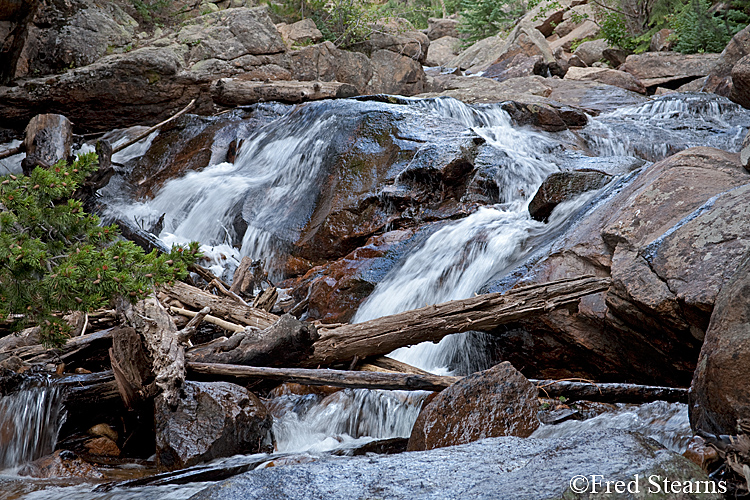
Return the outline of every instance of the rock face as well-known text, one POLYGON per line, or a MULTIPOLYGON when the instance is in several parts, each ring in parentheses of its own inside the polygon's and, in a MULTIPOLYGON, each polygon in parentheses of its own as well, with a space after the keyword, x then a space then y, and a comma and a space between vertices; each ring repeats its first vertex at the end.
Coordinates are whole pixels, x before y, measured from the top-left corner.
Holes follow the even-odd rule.
POLYGON ((425 63, 426 66, 443 66, 457 56, 461 41, 460 39, 450 36, 445 36, 431 42, 425 63))
POLYGON ((554 63, 555 59, 549 46, 539 31, 529 25, 519 24, 508 36, 499 55, 484 71, 483 76, 501 81, 517 77, 528 76, 536 74, 546 74, 550 63, 554 63))
POLYGON ((739 163, 737 155, 710 148, 691 148, 653 165, 584 220, 578 222, 560 241, 560 248, 530 268, 531 283, 583 274, 610 275, 614 283, 608 292, 583 298, 576 312, 555 311, 542 321, 532 318, 520 324, 526 331, 508 331, 499 335, 520 336, 528 343, 528 351, 500 353, 506 359, 519 366, 537 363, 548 356, 554 359, 559 349, 569 349, 566 367, 562 370, 530 375, 544 377, 589 373, 600 380, 608 379, 611 373, 628 374, 631 380, 680 386, 689 382, 717 295, 750 248, 750 233, 740 221, 746 220, 748 207, 740 201, 750 189, 750 175, 739 163), (595 346, 596 355, 584 354, 589 348, 583 346, 595 346), (596 359, 595 364, 589 364, 586 357, 596 359))
POLYGON ((693 54, 689 55, 667 52, 648 52, 641 54, 628 56, 624 64, 618 69, 631 73, 643 83, 646 87, 659 86, 672 82, 685 83, 690 80, 708 75, 719 60, 719 54, 693 54))
POLYGON ((746 108, 750 108, 750 56, 745 56, 734 65, 731 72, 732 82, 732 88, 730 94, 730 98, 734 101, 746 108))
MULTIPOLYGON (((596 465, 596 474, 601 474, 608 480, 629 482, 638 474, 638 490, 642 495, 649 491, 648 476, 658 475, 660 484, 666 479, 679 482, 690 481, 693 487, 700 485, 701 493, 683 493, 680 498, 721 499, 721 495, 704 493, 710 482, 700 468, 685 458, 667 450, 648 438, 621 431, 592 432, 576 438, 543 439, 504 437, 488 439, 464 445, 427 451, 392 455, 342 458, 324 458, 312 463, 269 468, 248 472, 204 489, 193 496, 191 500, 219 500, 285 498, 292 500, 342 500, 354 498, 425 499, 486 498, 520 498, 537 500, 567 498, 594 498, 599 495, 588 492, 576 493, 570 490, 571 478, 579 474, 590 475, 592 464, 596 465), (531 476, 541 480, 530 481, 531 476)), ((632 493, 612 494, 612 498, 634 498, 632 493)), ((674 498, 673 494, 661 492, 665 498, 674 498)))
POLYGON ((356 87, 359 93, 364 93, 373 75, 373 68, 368 57, 360 53, 347 51, 336 48, 334 44, 328 41, 320 44, 301 49, 276 58, 277 64, 289 70, 295 79, 305 81, 336 81, 350 84, 356 87))
POLYGON ((612 180, 612 176, 600 171, 572 171, 551 174, 542 184, 529 205, 529 213, 533 219, 543 221, 547 220, 555 206, 564 201, 569 200, 584 192, 601 188, 612 180))
POLYGON ((736 34, 721 53, 718 59, 705 80, 703 90, 707 92, 711 92, 728 97, 731 91, 732 85, 731 73, 734 66, 738 61, 750 53, 750 25, 736 34))
POLYGON ((591 41, 587 41, 580 44, 574 52, 574 55, 578 56, 587 66, 591 66, 595 62, 599 61, 603 59, 603 52, 611 47, 607 41, 603 39, 598 39, 591 41))
POLYGON ((269 443, 272 418, 262 403, 256 396, 240 386, 224 382, 185 382, 184 393, 175 411, 170 410, 160 395, 155 402, 155 414, 157 461, 160 468, 170 470, 183 468, 216 458, 242 453, 255 453, 264 450, 269 443))
POLYGON ((458 19, 444 18, 428 18, 428 24, 427 35, 431 42, 447 36, 447 37, 458 38, 459 34, 457 27, 459 23, 458 19))
POLYGON ((293 45, 303 43, 316 43, 322 40, 323 36, 312 19, 304 19, 289 25, 283 24, 276 27, 289 48, 293 45))
POLYGON ((411 451, 420 451, 467 443, 488 437, 509 436, 528 437, 539 425, 538 415, 537 388, 532 384, 508 362, 503 362, 490 369, 467 376, 443 391, 423 407, 414 425, 407 449, 411 451))
POLYGON ((425 76, 421 64, 412 58, 389 50, 377 50, 371 54, 372 76, 367 88, 369 93, 382 93, 408 96, 423 93, 425 76))
POLYGON ((642 94, 646 94, 646 89, 640 81, 630 73, 606 68, 591 68, 571 67, 566 73, 564 78, 569 80, 586 81, 593 81, 622 88, 634 92, 642 94))
POLYGON ((723 287, 718 295, 691 387, 689 407, 691 426, 694 430, 701 430, 714 434, 736 434, 738 419, 750 419, 750 393, 748 389, 750 378, 747 367, 750 362, 750 282, 750 260, 746 259, 730 281, 723 287))
POLYGON ((371 56, 377 51, 386 50, 411 58, 421 64, 424 63, 430 44, 430 40, 423 32, 415 31, 407 20, 398 18, 391 18, 374 25, 370 38, 354 46, 355 50, 361 51, 371 56))

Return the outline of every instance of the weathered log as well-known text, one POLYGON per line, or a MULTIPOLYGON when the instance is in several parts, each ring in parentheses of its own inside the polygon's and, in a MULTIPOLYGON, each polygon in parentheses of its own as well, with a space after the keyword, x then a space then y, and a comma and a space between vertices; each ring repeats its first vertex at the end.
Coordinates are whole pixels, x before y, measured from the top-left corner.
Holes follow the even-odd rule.
POLYGON ((610 279, 587 276, 560 280, 511 290, 504 294, 496 293, 476 296, 467 299, 451 301, 355 324, 319 329, 320 339, 315 344, 314 354, 302 364, 307 367, 351 361, 356 356, 362 358, 387 354, 398 348, 427 341, 437 342, 447 335, 469 331, 485 331, 520 319, 577 303, 580 297, 608 289, 610 279))
POLYGON ((263 330, 269 327, 278 321, 279 317, 265 311, 242 305, 233 300, 217 296, 181 282, 176 282, 172 285, 166 285, 161 288, 163 292, 185 305, 198 310, 208 306, 211 310, 214 316, 219 317, 263 330))
POLYGON ((236 294, 255 295, 255 288, 259 289, 264 278, 261 266, 262 265, 260 260, 253 261, 250 257, 244 256, 234 274, 230 291, 236 294))
POLYGON ((123 413, 124 409, 112 371, 75 375, 66 375, 56 380, 55 384, 64 387, 65 391, 64 402, 67 414, 66 420, 60 432, 60 437, 66 436, 75 431, 85 430, 96 424, 123 413))
MULTIPOLYGON (((178 341, 186 345, 197 332, 198 328, 203 321, 209 314, 211 308, 205 307, 200 311, 195 313, 189 321, 178 333, 178 341)), ((177 309, 173 307, 169 309, 177 309)))
MULTIPOLYGON (((462 377, 376 371, 357 371, 322 369, 276 368, 193 362, 187 362, 187 368, 189 372, 229 379, 256 379, 273 380, 310 385, 324 385, 337 387, 394 390, 419 390, 440 391, 459 381, 462 377)), ((556 398, 563 396, 569 401, 577 401, 581 400, 614 403, 643 403, 655 401, 680 402, 687 402, 687 389, 614 383, 597 384, 588 382, 545 380, 535 380, 531 380, 540 390, 540 395, 556 398)))
MULTIPOLYGON (((227 288, 217 279, 214 279, 209 282, 208 288, 215 290, 220 294, 239 303, 244 306, 250 306, 247 302, 238 295, 227 288)), ((254 308, 258 306, 253 305, 254 308)))
POLYGON ((196 346, 188 350, 186 356, 188 361, 260 366, 293 366, 298 364, 312 353, 313 343, 318 339, 315 327, 311 324, 301 322, 289 315, 284 315, 273 325, 262 331, 248 331, 241 333, 236 333, 230 338, 221 338, 208 343, 196 346))
POLYGON ((269 83, 256 81, 247 81, 231 78, 223 78, 216 81, 211 87, 211 96, 215 103, 225 106, 239 106, 253 104, 260 102, 277 101, 289 103, 297 103, 315 100, 337 98, 346 98, 356 96, 360 94, 353 85, 338 82, 306 81, 277 81, 269 83))
POLYGON ((19 145, 19 146, 1 151, 0 152, 0 159, 4 159, 21 153, 22 151, 23 153, 23 144, 19 145))
POLYGON ((265 290, 257 296, 253 302, 253 307, 259 309, 269 312, 274 306, 278 297, 278 292, 275 286, 268 286, 265 290))
POLYGON ((540 390, 540 396, 545 396, 553 398, 565 397, 568 401, 577 401, 581 400, 611 403, 643 403, 655 401, 677 402, 688 403, 688 389, 667 387, 649 386, 621 383, 599 383, 559 380, 531 380, 540 390))
POLYGON ((275 380, 310 385, 325 385, 338 387, 395 390, 417 390, 440 391, 458 381, 461 377, 455 377, 432 375, 418 375, 403 373, 393 373, 320 369, 286 368, 276 368, 193 362, 188 362, 187 367, 190 372, 234 379, 238 378, 275 380))
POLYGON ((152 360, 152 370, 155 375, 155 384, 161 391, 167 403, 171 406, 176 406, 180 395, 180 389, 185 379, 185 359, 184 348, 177 340, 177 329, 169 314, 153 295, 133 305, 122 298, 118 301, 118 307, 129 323, 141 335, 145 347, 152 360))
POLYGON ((223 286, 229 290, 230 286, 220 278, 214 275, 211 271, 204 267, 197 264, 191 264, 188 268, 189 271, 194 272, 200 276, 207 284, 215 280, 223 286))
MULTIPOLYGON (((245 331, 245 327, 237 324, 226 321, 206 313, 202 317, 201 321, 205 320, 205 321, 216 325, 226 330, 233 332, 240 333, 245 331)), ((169 308, 171 312, 185 316, 195 318, 202 314, 202 312, 195 312, 173 306, 169 308)), ((200 311, 209 310, 211 309, 209 307, 205 307, 200 311)), ((185 328, 189 327, 187 324, 185 328)))
POLYGON ((117 219, 113 222, 117 224, 123 237, 133 242, 142 248, 147 252, 151 252, 153 250, 157 250, 158 252, 167 253, 169 252, 169 248, 154 235, 139 227, 133 222, 123 219, 117 219))
POLYGON ((22 167, 25 175, 29 175, 37 165, 48 167, 63 159, 67 159, 71 155, 72 137, 72 124, 65 116, 57 114, 40 114, 32 118, 26 128, 23 146, 27 154, 26 158, 22 161, 22 167))
POLYGON ((67 341, 61 348, 49 349, 39 344, 31 346, 19 347, 12 352, 25 362, 34 364, 38 363, 61 362, 68 364, 84 364, 89 359, 95 357, 104 357, 111 345, 112 329, 107 329, 72 338, 67 341))
POLYGON ((109 352, 112 369, 119 392, 125 406, 130 409, 137 409, 150 396, 148 386, 153 382, 154 376, 150 361, 144 349, 142 339, 135 329, 130 327, 119 327, 112 330, 112 347, 109 352))

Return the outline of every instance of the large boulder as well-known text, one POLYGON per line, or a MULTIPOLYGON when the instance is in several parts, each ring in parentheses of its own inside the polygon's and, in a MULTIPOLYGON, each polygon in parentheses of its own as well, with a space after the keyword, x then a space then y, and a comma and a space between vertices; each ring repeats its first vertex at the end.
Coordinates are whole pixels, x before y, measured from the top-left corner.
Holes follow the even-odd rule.
POLYGON ((371 54, 372 78, 368 84, 367 89, 369 93, 382 93, 409 96, 422 93, 424 89, 425 74, 421 64, 412 58, 389 50, 377 50, 371 54))
POLYGON ((407 448, 410 451, 419 451, 467 443, 489 437, 508 436, 529 437, 539 425, 538 414, 537 388, 520 373, 509 362, 503 362, 487 370, 467 376, 441 392, 423 407, 414 425, 407 448))
POLYGON ((290 24, 281 23, 277 28, 287 46, 292 47, 293 45, 307 43, 315 43, 320 42, 324 37, 312 19, 304 19, 297 22, 290 24))
POLYGON ((158 396, 155 401, 156 456, 158 466, 165 470, 175 470, 221 457, 266 451, 271 442, 272 417, 260 400, 245 388, 226 382, 185 382, 183 394, 176 409, 169 408, 163 397, 158 396))
POLYGON ((548 43, 537 29, 528 24, 519 24, 507 37, 500 55, 485 68, 483 76, 501 81, 513 78, 547 73, 550 64, 556 61, 548 43))
POLYGON ((662 52, 671 51, 676 42, 674 35, 675 33, 673 29, 664 28, 655 33, 651 38, 649 46, 649 50, 652 52, 662 52))
POLYGON ((458 54, 461 42, 460 39, 450 36, 445 36, 431 42, 425 62, 425 66, 444 66, 458 54))
POLYGON ((724 498, 718 493, 705 493, 720 490, 699 467, 680 455, 667 450, 654 441, 638 434, 621 431, 597 431, 571 437, 542 439, 510 437, 491 438, 468 444, 428 451, 361 457, 321 457, 315 462, 251 471, 210 486, 194 495, 191 500, 214 500, 283 498, 291 500, 346 500, 354 498, 378 498, 420 500, 443 498, 519 498, 538 500, 568 498, 598 498, 603 490, 602 485, 593 493, 588 482, 595 479, 612 481, 612 491, 605 497, 625 499, 660 495, 664 498, 678 498, 674 493, 664 491, 664 480, 681 486, 689 482, 691 491, 700 486, 700 493, 680 493, 679 498, 717 500, 724 498), (639 493, 614 493, 615 480, 639 493), (659 492, 649 481, 649 477, 658 484, 659 492), (581 478, 581 482, 572 483, 572 478, 581 478))
POLYGON ((607 292, 584 297, 575 311, 557 310, 542 318, 530 318, 520 322, 521 330, 505 330, 499 335, 512 337, 515 345, 524 338, 525 352, 501 352, 504 358, 519 366, 527 366, 529 376, 545 377, 587 375, 600 380, 626 376, 637 382, 685 386, 691 378, 717 294, 750 247, 750 233, 744 223, 750 210, 741 200, 750 189, 750 175, 739 163, 737 155, 711 148, 691 148, 653 165, 584 219, 576 222, 560 240, 556 249, 529 269, 524 283, 535 283, 584 274, 612 277, 613 284, 607 292), (541 364, 548 366, 536 372, 531 367, 541 364), (564 351, 565 359, 558 357, 564 351))
POLYGON ((567 34, 556 40, 554 40, 549 43, 550 47, 553 52, 560 48, 567 52, 571 50, 573 43, 580 40, 589 39, 589 40, 599 37, 600 29, 599 25, 591 20, 587 19, 578 25, 567 34))
POLYGON ((692 382, 689 407, 691 426, 696 431, 700 430, 717 435, 724 434, 733 435, 737 433, 737 424, 740 419, 750 419, 750 374, 747 368, 750 363, 750 259, 745 258, 730 281, 723 287, 718 295, 714 309, 692 382))
POLYGON ((738 61, 750 53, 750 25, 736 34, 732 38, 723 51, 705 79, 702 89, 706 92, 711 92, 728 97, 731 91, 732 85, 731 73, 734 66, 738 61))
POLYGON ((581 43, 574 52, 574 55, 578 56, 587 66, 591 66, 594 62, 598 62, 604 58, 603 54, 605 50, 611 48, 608 42, 604 39, 595 39, 597 40, 588 41, 581 43))
POLYGON ((626 72, 612 69, 595 67, 591 68, 575 67, 571 67, 566 73, 564 78, 568 80, 583 81, 592 81, 614 86, 642 94, 646 94, 646 88, 638 79, 631 74, 626 72))
POLYGON ((245 8, 229 9, 212 13, 187 21, 177 35, 177 41, 189 47, 188 64, 209 59, 232 60, 248 55, 274 54, 286 51, 286 45, 271 20, 265 6, 251 9, 245 8))
POLYGON ((731 72, 732 82, 732 88, 730 94, 730 98, 734 101, 746 108, 750 108, 750 56, 745 56, 734 65, 731 72))
POLYGON ((425 61, 430 43, 428 36, 420 31, 416 31, 407 20, 399 18, 390 18, 381 21, 371 26, 372 31, 366 40, 354 45, 352 49, 363 52, 372 57, 377 51, 386 50, 408 57, 421 64, 425 61))
POLYGON ((336 81, 353 85, 360 93, 364 93, 368 84, 373 76, 373 67, 368 57, 361 53, 338 49, 333 43, 327 41, 319 44, 292 51, 277 59, 277 63, 290 71, 294 79, 304 81, 336 81))
POLYGON ((648 53, 630 55, 619 69, 630 73, 640 80, 647 87, 662 86, 666 84, 681 84, 694 79, 708 75, 719 60, 719 54, 684 54, 668 52, 646 52, 648 53))
POLYGON ((455 38, 459 38, 459 33, 457 27, 459 23, 459 19, 447 18, 428 18, 428 28, 426 34, 432 43, 434 41, 447 36, 455 38))
POLYGON ((85 66, 92 63, 113 50, 124 47, 132 42, 138 24, 114 2, 96 2, 92 0, 74 0, 67 2, 47 1, 30 3, 32 10, 14 35, 6 41, 7 49, 3 51, 0 61, 10 71, 8 76, 15 79, 33 75, 57 73, 73 67, 85 66))

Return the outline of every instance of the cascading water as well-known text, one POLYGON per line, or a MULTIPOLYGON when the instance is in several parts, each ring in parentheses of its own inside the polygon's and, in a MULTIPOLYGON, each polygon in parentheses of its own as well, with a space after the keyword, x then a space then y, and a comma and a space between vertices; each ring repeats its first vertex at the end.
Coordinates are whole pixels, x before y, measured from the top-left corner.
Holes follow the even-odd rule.
POLYGON ((48 379, 35 377, 24 381, 17 391, 0 398, 0 469, 12 468, 31 461, 52 452, 65 417, 63 406, 63 393, 61 388, 52 384, 48 379))

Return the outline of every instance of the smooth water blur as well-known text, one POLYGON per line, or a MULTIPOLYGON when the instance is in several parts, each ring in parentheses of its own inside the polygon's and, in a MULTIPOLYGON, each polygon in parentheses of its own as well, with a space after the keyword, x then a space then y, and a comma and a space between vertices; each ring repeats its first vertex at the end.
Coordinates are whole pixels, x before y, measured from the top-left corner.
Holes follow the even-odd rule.
POLYGON ((63 409, 63 392, 61 388, 52 384, 47 378, 35 377, 25 380, 17 391, 0 398, 0 469, 13 468, 29 462, 52 452, 60 429, 65 420, 65 413, 63 409))

